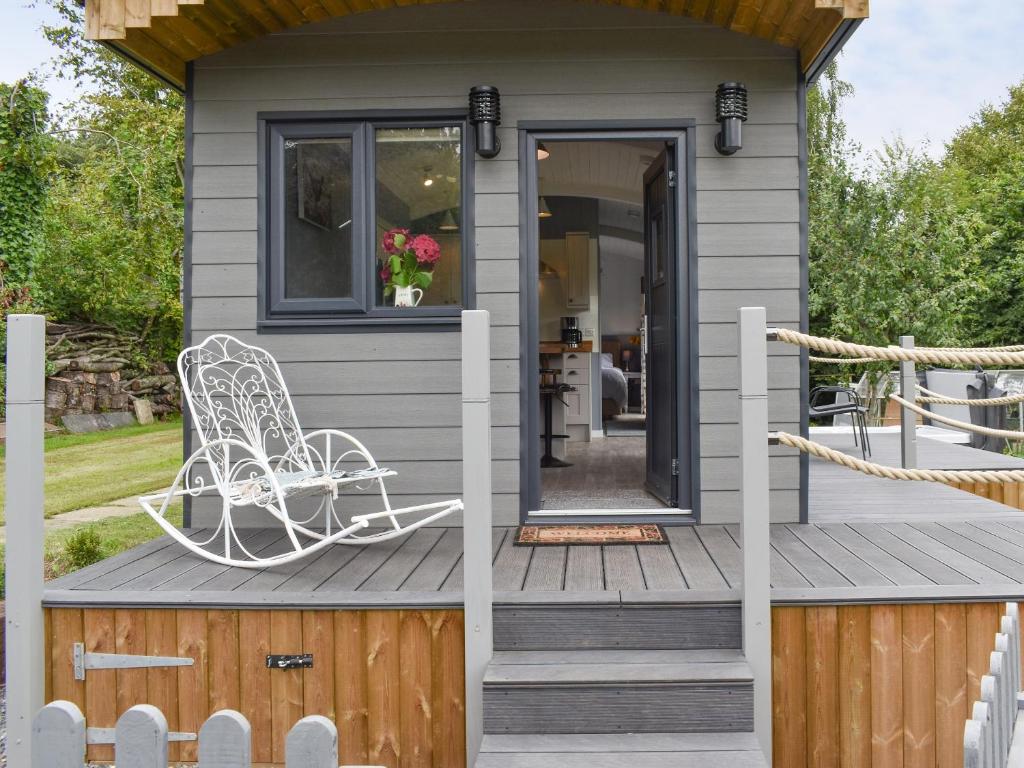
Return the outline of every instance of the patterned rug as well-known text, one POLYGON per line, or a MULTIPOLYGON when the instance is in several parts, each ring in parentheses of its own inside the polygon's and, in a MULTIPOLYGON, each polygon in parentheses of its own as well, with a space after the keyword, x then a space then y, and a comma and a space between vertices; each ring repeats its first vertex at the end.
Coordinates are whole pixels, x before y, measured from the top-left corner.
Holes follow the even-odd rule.
POLYGON ((519 546, 610 545, 665 544, 667 540, 663 528, 655 524, 575 524, 571 525, 523 525, 518 530, 514 544, 519 546))

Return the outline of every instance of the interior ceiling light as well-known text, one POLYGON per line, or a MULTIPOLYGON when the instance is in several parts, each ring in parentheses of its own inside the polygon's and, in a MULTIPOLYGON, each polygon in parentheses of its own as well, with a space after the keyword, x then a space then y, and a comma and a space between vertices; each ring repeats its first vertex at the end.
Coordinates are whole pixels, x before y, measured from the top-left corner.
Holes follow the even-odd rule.
POLYGON ((539 201, 539 210, 538 214, 539 218, 549 218, 553 215, 549 207, 545 198, 541 197, 539 201))
POLYGON ((458 231, 459 228, 450 209, 445 212, 439 227, 441 231, 449 232, 458 231))
POLYGON ((550 156, 550 152, 546 147, 543 142, 537 141, 537 160, 542 160, 546 159, 550 156))
POLYGON ((543 260, 540 260, 539 267, 540 267, 539 278, 542 279, 558 278, 559 276, 558 272, 547 262, 543 260))
POLYGON ((434 183, 434 179, 430 175, 431 167, 426 167, 424 170, 423 186, 428 187, 432 186, 434 183))

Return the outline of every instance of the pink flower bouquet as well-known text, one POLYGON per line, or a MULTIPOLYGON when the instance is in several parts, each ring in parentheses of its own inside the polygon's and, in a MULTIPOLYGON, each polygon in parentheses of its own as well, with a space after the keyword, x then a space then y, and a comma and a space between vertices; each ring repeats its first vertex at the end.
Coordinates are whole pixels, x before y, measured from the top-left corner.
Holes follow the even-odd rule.
POLYGON ((381 258, 382 265, 379 274, 384 284, 384 295, 388 296, 394 293, 397 288, 418 288, 425 291, 431 285, 433 269, 442 256, 439 244, 430 236, 423 234, 413 236, 408 229, 394 228, 384 234, 381 244, 382 253, 381 258))

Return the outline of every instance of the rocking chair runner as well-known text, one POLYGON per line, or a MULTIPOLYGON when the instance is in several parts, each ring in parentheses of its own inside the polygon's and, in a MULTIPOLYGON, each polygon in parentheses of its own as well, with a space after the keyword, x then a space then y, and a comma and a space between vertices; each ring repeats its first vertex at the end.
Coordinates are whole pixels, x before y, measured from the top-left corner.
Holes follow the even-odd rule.
POLYGON ((224 565, 257 568, 293 562, 335 544, 367 544, 400 536, 464 508, 458 499, 392 509, 383 480, 398 473, 378 465, 367 449, 355 438, 340 430, 324 429, 303 435, 277 362, 268 352, 225 334, 216 334, 180 353, 177 366, 186 401, 203 445, 186 460, 168 491, 140 497, 140 504, 168 534, 194 553, 224 565), (198 540, 186 535, 165 518, 173 498, 214 493, 221 497, 222 510, 218 526, 208 538, 198 540), (235 525, 235 510, 245 507, 261 509, 282 525, 288 541, 288 552, 263 557, 246 549, 235 525), (347 526, 334 509, 341 490, 351 488, 366 491, 378 486, 384 511, 352 516, 347 526), (289 513, 288 502, 307 497, 320 497, 315 510, 300 520, 289 513), (208 465, 209 480, 191 472, 200 464, 208 465), (419 518, 404 526, 399 518, 419 513, 419 518), (367 530, 374 520, 388 524, 382 530, 367 530))

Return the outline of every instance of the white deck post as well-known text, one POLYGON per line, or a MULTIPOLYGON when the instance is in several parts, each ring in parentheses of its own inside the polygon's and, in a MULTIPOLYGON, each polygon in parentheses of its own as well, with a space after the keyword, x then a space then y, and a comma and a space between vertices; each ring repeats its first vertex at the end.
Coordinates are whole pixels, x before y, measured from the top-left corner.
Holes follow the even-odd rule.
POLYGON ((483 675, 493 655, 492 578, 491 388, 490 379, 490 324, 487 310, 462 311, 462 426, 463 448, 463 521, 464 553, 465 693, 467 766, 474 766, 483 738, 483 675))
POLYGON ((742 586, 742 623, 743 651, 754 676, 754 730, 769 765, 772 757, 772 673, 769 516, 767 348, 766 310, 762 307, 745 307, 738 310, 739 334, 740 478, 741 540, 743 569, 742 586))
POLYGON ((32 720, 44 704, 44 623, 41 603, 44 583, 43 569, 44 521, 43 458, 45 367, 45 317, 38 315, 9 315, 8 319, 6 412, 7 436, 6 465, 6 678, 7 704, 7 759, 10 766, 32 766, 32 720))
MULTIPOLYGON (((917 468, 917 455, 916 426, 917 414, 905 407, 901 407, 901 449, 902 467, 910 469, 917 468)), ((916 376, 915 363, 911 361, 901 361, 899 365, 901 397, 909 402, 914 403, 916 398, 916 376)), ((913 349, 915 345, 914 336, 899 336, 900 347, 907 349, 913 349)))

